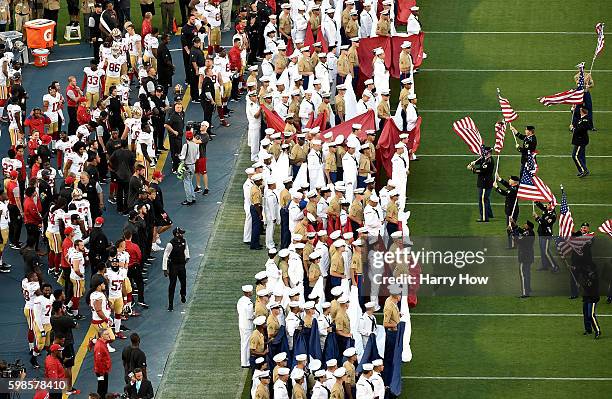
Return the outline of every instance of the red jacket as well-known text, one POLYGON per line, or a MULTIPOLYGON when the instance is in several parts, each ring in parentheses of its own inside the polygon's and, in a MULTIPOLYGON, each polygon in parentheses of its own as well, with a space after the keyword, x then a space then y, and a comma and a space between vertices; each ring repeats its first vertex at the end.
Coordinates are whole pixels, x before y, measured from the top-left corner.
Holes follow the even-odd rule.
POLYGON ((21 199, 21 193, 19 190, 19 186, 17 181, 15 180, 9 180, 6 184, 6 190, 8 198, 9 204, 17 206, 17 200, 15 196, 15 190, 19 191, 19 195, 21 199))
POLYGON ((45 378, 54 379, 66 379, 65 370, 61 361, 56 357, 50 354, 46 357, 45 362, 45 378))
POLYGON ((41 136, 45 133, 45 125, 52 123, 49 117, 43 114, 40 118, 36 118, 32 115, 29 115, 25 120, 24 125, 29 127, 31 135, 33 130, 37 130, 41 136))
POLYGON ((240 70, 242 66, 241 51, 238 47, 234 46, 228 52, 230 70, 234 71, 238 71, 240 70))
POLYGON ((103 338, 98 338, 95 344, 94 349, 94 373, 101 375, 110 373, 112 364, 110 354, 107 347, 107 343, 103 338))
POLYGON ((138 245, 137 245, 131 241, 127 240, 126 241, 126 250, 130 256, 128 267, 132 267, 140 264, 142 259, 142 253, 138 245))
POLYGON ((73 247, 74 244, 72 240, 68 237, 67 237, 63 239, 62 246, 61 268, 69 268, 72 266, 68 263, 67 258, 68 250, 73 247))
POLYGON ((35 202, 32 197, 28 197, 26 196, 23 204, 24 210, 24 224, 30 224, 37 225, 42 224, 42 217, 40 213, 40 209, 39 208, 40 202, 35 202))
POLYGON ((70 107, 77 107, 78 105, 78 101, 80 97, 78 86, 72 86, 68 85, 66 89, 66 94, 67 106, 70 107), (76 100, 72 100, 69 95, 70 92, 73 92, 75 99, 76 100))

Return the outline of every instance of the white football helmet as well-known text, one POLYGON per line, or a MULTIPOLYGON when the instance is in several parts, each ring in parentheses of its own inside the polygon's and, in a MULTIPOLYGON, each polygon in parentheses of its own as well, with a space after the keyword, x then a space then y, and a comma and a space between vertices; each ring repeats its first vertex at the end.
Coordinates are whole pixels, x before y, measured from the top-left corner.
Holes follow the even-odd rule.
POLYGON ((121 53, 121 46, 119 43, 115 42, 114 42, 111 47, 111 54, 115 57, 119 56, 121 53))
POLYGON ((82 190, 75 188, 72 192, 72 199, 75 200, 81 200, 83 196, 82 194, 82 190))
POLYGON ((129 85, 130 81, 130 79, 128 75, 121 75, 121 83, 125 85, 129 85))

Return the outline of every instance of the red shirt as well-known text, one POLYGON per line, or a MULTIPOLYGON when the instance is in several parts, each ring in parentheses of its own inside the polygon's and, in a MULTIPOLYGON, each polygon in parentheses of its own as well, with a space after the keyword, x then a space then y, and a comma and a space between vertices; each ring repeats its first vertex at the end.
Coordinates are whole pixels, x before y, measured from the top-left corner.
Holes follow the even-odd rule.
POLYGON ((230 70, 235 71, 236 71, 240 70, 242 66, 241 51, 238 46, 233 46, 229 51, 228 53, 230 70))
POLYGON ((107 343, 104 339, 100 338, 96 342, 94 348, 94 373, 99 375, 104 374, 108 374, 111 370, 112 363, 111 361, 110 354, 107 347, 107 343))
POLYGON ((144 44, 144 40, 146 35, 152 32, 152 25, 150 20, 144 19, 143 18, 142 24, 141 35, 141 39, 143 46, 144 44))
POLYGON ((19 186, 17 181, 15 180, 9 180, 6 186, 6 188, 9 204, 13 205, 17 205, 17 201, 15 195, 15 191, 16 191, 20 198, 19 186))
POLYGON ((66 93, 67 105, 69 107, 77 107, 78 105, 78 100, 80 97, 79 91, 78 90, 78 86, 73 86, 69 85, 66 89, 66 93), (69 93, 72 92, 74 96, 75 100, 71 100, 69 93))
POLYGON ((24 210, 24 224, 30 224, 37 225, 42 224, 42 218, 39 207, 41 202, 35 202, 33 198, 26 196, 23 204, 24 210))
POLYGON ((24 156, 19 154, 14 158, 22 162, 23 167, 19 170, 19 174, 18 179, 24 181, 26 180, 26 175, 27 177, 26 170, 26 163, 24 159, 24 156))
POLYGON ((32 166, 30 174, 30 179, 35 179, 37 178, 37 174, 41 167, 38 163, 34 163, 32 166))
POLYGON ((39 140, 33 140, 31 136, 30 140, 28 140, 27 144, 29 156, 31 157, 35 156, 36 153, 38 148, 40 145, 39 140))
POLYGON ((66 377, 64 368, 60 360, 56 357, 50 354, 46 357, 45 362, 45 378, 54 379, 65 379, 66 377))
POLYGON ((126 250, 130 256, 129 265, 128 263, 128 268, 130 268, 134 266, 139 265, 142 259, 142 254, 140 248, 136 244, 129 240, 126 240, 126 250))
POLYGON ((41 117, 37 118, 30 114, 25 120, 24 125, 30 128, 30 134, 32 134, 32 130, 38 130, 41 136, 45 131, 45 125, 51 123, 49 117, 43 114, 41 117))
POLYGON ((61 267, 64 268, 69 268, 72 266, 68 263, 67 258, 67 254, 69 249, 73 247, 74 244, 72 240, 68 237, 67 237, 63 240, 62 245, 62 250, 61 267))

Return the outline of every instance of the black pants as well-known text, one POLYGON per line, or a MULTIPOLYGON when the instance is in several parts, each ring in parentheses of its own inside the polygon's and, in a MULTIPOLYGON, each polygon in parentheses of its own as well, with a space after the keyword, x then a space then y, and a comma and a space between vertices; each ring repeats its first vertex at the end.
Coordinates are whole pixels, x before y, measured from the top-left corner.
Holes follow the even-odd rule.
POLYGON ((71 268, 69 267, 62 267, 62 275, 64 282, 64 288, 66 300, 65 303, 67 305, 69 304, 73 296, 73 286, 70 277, 71 268))
POLYGON ((180 284, 180 293, 181 297, 186 296, 186 271, 185 266, 177 266, 169 265, 169 275, 168 298, 168 308, 173 308, 173 303, 176 285, 178 277, 180 284))
POLYGON ((176 170, 178 168, 180 161, 179 156, 181 151, 182 145, 182 140, 181 136, 177 136, 173 134, 169 134, 170 152, 172 160, 172 170, 176 170))
POLYGON ((129 189, 129 182, 125 182, 118 179, 117 184, 116 199, 117 211, 122 213, 127 211, 127 201, 129 189))
MULTIPOLYGON (((190 55, 188 54, 183 50, 182 53, 184 67, 185 75, 185 81, 186 83, 190 83, 191 81, 192 67, 190 59, 190 55)), ((194 97, 193 93, 191 93, 192 98, 194 97)))
POLYGON ((186 76, 189 80, 191 99, 194 100, 200 101, 200 95, 199 91, 198 84, 199 79, 197 71, 194 71, 193 66, 190 65, 190 74, 186 76))
POLYGON ((144 295, 144 283, 142 273, 142 269, 140 265, 134 265, 128 269, 128 277, 133 281, 137 288, 138 292, 138 302, 145 302, 144 295))
POLYGON ((52 20, 52 21, 56 22, 56 29, 54 29, 54 41, 58 40, 57 39, 57 32, 59 27, 57 25, 59 13, 59 9, 57 10, 50 10, 45 8, 43 11, 43 18, 46 19, 52 20))
POLYGON ((98 377, 97 384, 97 390, 98 396, 99 394, 101 398, 104 398, 108 392, 108 374, 99 375, 97 374, 95 375, 98 377), (103 380, 98 378, 103 377, 103 380))
POLYGON ((9 225, 9 241, 13 244, 17 245, 20 241, 21 229, 23 224, 22 221, 22 217, 18 207, 15 205, 9 204, 8 207, 10 220, 9 225))
POLYGON ((187 21, 187 14, 189 7, 189 3, 191 3, 187 0, 179 0, 179 7, 181 15, 181 26, 185 25, 187 21))
POLYGON ((26 232, 27 234, 27 238, 26 242, 29 247, 33 244, 34 244, 35 249, 38 250, 38 245, 40 237, 40 230, 38 226, 33 224, 25 224, 26 232))
POLYGON ((94 37, 93 44, 93 57, 97 64, 100 60, 100 54, 99 50, 102 44, 102 40, 94 37))
POLYGON ((160 119, 154 118, 153 121, 154 136, 154 140, 156 147, 158 150, 164 147, 164 125, 163 127, 164 122, 163 119, 160 119))
POLYGON ((238 91, 239 81, 239 76, 236 77, 232 79, 231 98, 237 100, 239 99, 238 91))
POLYGON ((75 135, 78 127, 79 126, 77 120, 77 107, 68 107, 69 120, 68 131, 68 135, 75 135))
POLYGON ((213 103, 214 102, 209 101, 202 97, 201 102, 202 100, 201 105, 203 110, 204 120, 211 124, 212 118, 214 111, 215 107, 213 103))

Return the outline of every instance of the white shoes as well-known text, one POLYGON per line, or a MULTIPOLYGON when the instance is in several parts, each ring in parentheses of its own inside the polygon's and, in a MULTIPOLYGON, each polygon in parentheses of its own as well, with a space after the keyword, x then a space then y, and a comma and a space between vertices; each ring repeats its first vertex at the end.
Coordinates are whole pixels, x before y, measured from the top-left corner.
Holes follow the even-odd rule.
POLYGON ((162 246, 161 248, 157 243, 154 243, 152 246, 152 251, 156 252, 159 251, 163 250, 162 246))
POLYGON ((110 345, 111 344, 107 344, 107 348, 110 353, 113 353, 117 350, 110 345))

